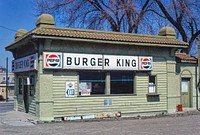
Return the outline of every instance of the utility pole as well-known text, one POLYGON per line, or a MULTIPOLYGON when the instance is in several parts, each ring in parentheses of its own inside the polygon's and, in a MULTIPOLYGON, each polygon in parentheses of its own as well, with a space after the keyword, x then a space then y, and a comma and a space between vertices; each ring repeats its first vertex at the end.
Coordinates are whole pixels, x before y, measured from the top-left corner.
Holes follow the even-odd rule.
POLYGON ((8 102, 8 57, 6 57, 6 102, 8 102))

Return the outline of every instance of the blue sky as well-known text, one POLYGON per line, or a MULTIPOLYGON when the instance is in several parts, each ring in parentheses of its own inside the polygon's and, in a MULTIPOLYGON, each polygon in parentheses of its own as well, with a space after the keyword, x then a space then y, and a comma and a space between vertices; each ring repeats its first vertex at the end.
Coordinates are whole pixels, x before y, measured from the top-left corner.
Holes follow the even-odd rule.
POLYGON ((6 67, 5 66, 6 57, 10 58, 9 59, 9 70, 11 66, 11 61, 13 58, 11 53, 7 51, 6 52, 4 47, 14 41, 14 39, 15 31, 12 30, 25 29, 29 31, 35 28, 35 23, 37 19, 37 18, 34 14, 35 12, 32 0, 0 0, 0 58, 1 58, 0 62, 0 66, 6 67), (1 27, 1 26, 9 28, 11 31, 1 27))

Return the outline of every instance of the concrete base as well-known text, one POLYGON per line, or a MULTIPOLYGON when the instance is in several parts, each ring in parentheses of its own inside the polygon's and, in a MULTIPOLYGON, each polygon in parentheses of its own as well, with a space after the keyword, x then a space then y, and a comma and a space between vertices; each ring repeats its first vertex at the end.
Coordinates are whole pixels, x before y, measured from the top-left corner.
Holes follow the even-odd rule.
POLYGON ((161 115, 166 115, 167 113, 167 111, 161 111, 157 112, 148 112, 134 113, 122 113, 121 116, 123 118, 139 117, 151 117, 161 115))

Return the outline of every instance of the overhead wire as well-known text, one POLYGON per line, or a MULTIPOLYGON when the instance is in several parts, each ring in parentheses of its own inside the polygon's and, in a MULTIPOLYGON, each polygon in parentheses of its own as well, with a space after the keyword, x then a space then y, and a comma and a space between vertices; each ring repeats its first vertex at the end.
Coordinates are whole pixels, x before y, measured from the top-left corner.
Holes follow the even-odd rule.
POLYGON ((1 28, 6 29, 10 31, 16 32, 18 31, 11 28, 9 28, 5 26, 0 25, 1 28))

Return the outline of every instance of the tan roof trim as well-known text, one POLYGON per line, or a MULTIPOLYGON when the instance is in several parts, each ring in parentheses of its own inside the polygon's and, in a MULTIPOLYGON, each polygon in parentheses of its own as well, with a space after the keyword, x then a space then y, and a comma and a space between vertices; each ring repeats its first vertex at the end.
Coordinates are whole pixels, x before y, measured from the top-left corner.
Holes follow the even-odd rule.
POLYGON ((57 37, 45 36, 39 36, 33 35, 32 38, 40 39, 38 38, 45 39, 43 38, 47 39, 62 40, 74 41, 81 42, 87 42, 100 43, 115 44, 129 45, 144 46, 150 46, 154 47, 152 46, 157 47, 155 46, 164 47, 168 47, 183 48, 187 48, 187 46, 176 45, 160 44, 152 44, 148 43, 134 42, 120 42, 114 41, 98 40, 86 39, 70 38, 57 37))
POLYGON ((51 27, 39 27, 35 29, 34 29, 15 41, 9 45, 5 47, 8 50, 12 48, 23 40, 28 37, 37 38, 49 38, 61 40, 67 40, 78 41, 91 42, 108 43, 117 44, 138 45, 153 46, 174 47, 188 48, 188 43, 181 41, 177 39, 171 38, 164 36, 145 35, 139 34, 126 33, 116 32, 109 32, 92 30, 80 29, 63 28, 51 27))

